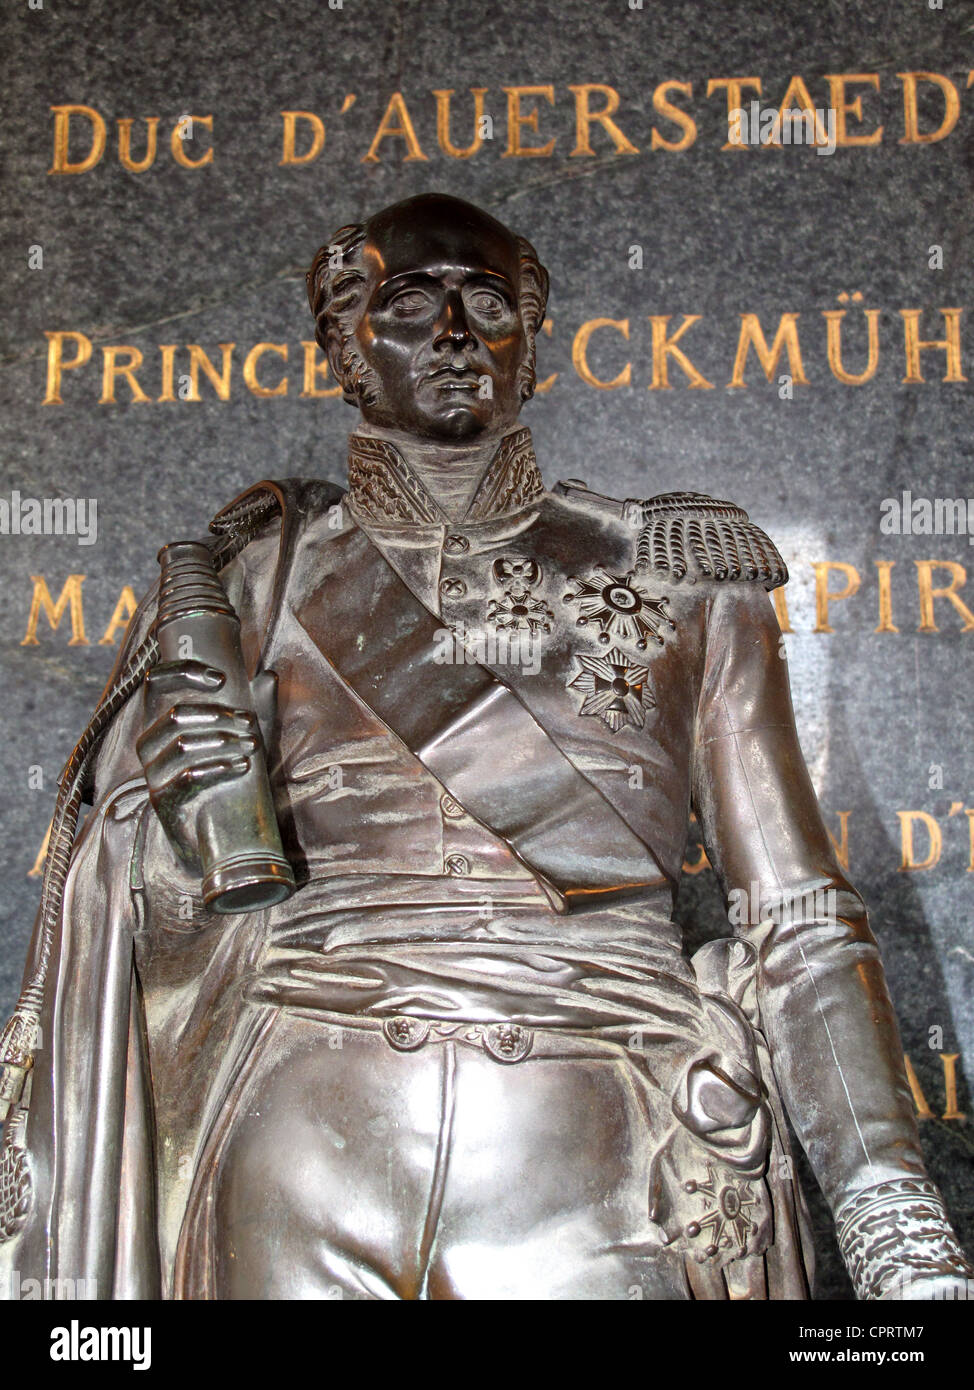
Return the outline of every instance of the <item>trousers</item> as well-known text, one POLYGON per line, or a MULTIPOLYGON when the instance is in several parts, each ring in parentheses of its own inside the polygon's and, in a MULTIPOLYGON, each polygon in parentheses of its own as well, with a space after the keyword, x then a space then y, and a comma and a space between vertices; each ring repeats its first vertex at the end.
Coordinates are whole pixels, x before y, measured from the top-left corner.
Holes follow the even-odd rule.
POLYGON ((209 1176, 189 1229, 207 1250, 184 1252, 183 1265, 195 1271, 176 1296, 228 1299, 684 1299, 691 1296, 681 1254, 667 1250, 663 1234, 649 1218, 649 1121, 624 1048, 595 1038, 537 1030, 524 1056, 518 1039, 490 1050, 481 1027, 417 1024, 421 1045, 374 1019, 332 1019, 283 1007, 237 1080, 213 1136, 207 1161, 209 1176))

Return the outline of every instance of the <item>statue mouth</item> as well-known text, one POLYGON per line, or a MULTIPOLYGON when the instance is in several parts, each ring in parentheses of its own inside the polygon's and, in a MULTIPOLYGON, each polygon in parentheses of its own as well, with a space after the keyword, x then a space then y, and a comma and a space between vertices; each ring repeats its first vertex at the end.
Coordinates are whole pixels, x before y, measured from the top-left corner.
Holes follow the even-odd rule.
POLYGON ((445 367, 431 373, 427 379, 428 383, 441 390, 454 391, 478 391, 481 384, 481 376, 468 369, 458 369, 450 367, 445 367))

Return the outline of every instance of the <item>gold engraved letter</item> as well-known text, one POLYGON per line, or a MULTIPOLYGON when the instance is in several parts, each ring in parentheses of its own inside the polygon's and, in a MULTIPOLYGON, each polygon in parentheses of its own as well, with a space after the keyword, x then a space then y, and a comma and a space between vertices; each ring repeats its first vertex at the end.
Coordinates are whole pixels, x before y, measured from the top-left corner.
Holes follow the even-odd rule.
POLYGON ((378 148, 384 138, 400 138, 405 140, 407 150, 402 162, 427 160, 421 149, 407 108, 402 93, 396 91, 391 97, 368 152, 363 158, 362 162, 380 162, 378 148))
POLYGON ((653 339, 653 377, 649 389, 672 389, 668 376, 668 359, 671 355, 689 379, 689 389, 714 389, 712 384, 700 373, 676 344, 688 328, 700 320, 701 315, 684 315, 683 323, 672 336, 666 334, 671 315, 650 316, 653 339))
POLYGON ((55 116, 54 147, 54 159, 49 174, 81 174, 93 168, 102 158, 106 143, 106 127, 104 119, 94 108, 82 105, 51 106, 55 116), (75 164, 68 161, 69 128, 71 115, 83 116, 90 121, 92 130, 91 146, 87 155, 75 164))
POLYGON ((697 127, 695 121, 685 112, 667 100, 667 95, 671 91, 684 93, 687 97, 692 97, 693 84, 674 81, 667 81, 658 85, 653 94, 653 108, 662 116, 678 125, 684 132, 678 141, 667 140, 653 127, 651 134, 651 149, 655 150, 660 148, 674 152, 679 152, 691 147, 697 136, 697 127))
MULTIPOLYGON (((762 80, 758 77, 748 77, 744 78, 720 79, 709 79, 706 94, 708 98, 721 88, 727 88, 727 119, 729 130, 732 114, 743 107, 742 89, 747 86, 760 95, 762 90, 762 80)), ((741 142, 728 141, 721 147, 722 151, 733 150, 743 150, 748 147, 741 142)))
POLYGON ((48 339, 47 389, 43 404, 63 404, 61 393, 61 379, 63 370, 72 370, 83 365, 89 360, 92 350, 92 342, 83 333, 71 331, 62 331, 54 332, 46 331, 45 335, 48 339), (72 360, 65 360, 63 354, 64 340, 73 340, 77 350, 72 360))
POLYGON ((892 619, 891 571, 897 562, 877 559, 879 595, 879 624, 873 631, 878 632, 899 632, 892 619))
POLYGON ((243 368, 244 382, 255 396, 263 398, 286 395, 288 390, 288 382, 285 374, 274 388, 260 385, 257 376, 257 362, 262 355, 269 352, 276 353, 287 363, 288 349, 286 344, 275 344, 262 341, 253 347, 247 355, 243 368))
POLYGON ((851 811, 837 812, 840 826, 840 836, 838 840, 826 826, 827 833, 835 851, 838 862, 848 873, 849 867, 849 854, 848 823, 851 811))
POLYGON ((956 124, 960 110, 960 97, 954 85, 947 77, 940 74, 920 71, 896 74, 904 85, 904 134, 899 143, 936 143, 949 135, 956 124), (932 132, 923 133, 919 131, 917 96, 917 81, 929 82, 940 88, 945 100, 945 114, 940 126, 932 132))
POLYGON ((552 85, 544 86, 521 86, 504 88, 508 99, 508 146, 502 157, 545 157, 551 155, 556 141, 554 137, 544 145, 539 147, 523 146, 521 142, 521 126, 527 126, 537 134, 538 130, 539 111, 536 106, 528 115, 521 114, 520 101, 522 96, 539 96, 554 105, 554 89, 552 85))
POLYGON ((316 114, 306 111, 281 111, 284 122, 282 158, 279 165, 300 165, 309 163, 317 158, 324 146, 325 140, 325 125, 316 114), (311 127, 312 137, 310 147, 302 154, 296 154, 296 128, 298 120, 306 121, 311 127))
POLYGON ((159 117, 147 117, 146 152, 142 160, 137 162, 131 159, 131 135, 133 123, 131 118, 118 119, 118 150, 120 163, 130 172, 141 173, 149 169, 156 158, 157 146, 157 130, 159 122, 159 117))
POLYGON ((958 562, 950 560, 917 560, 917 566, 921 621, 917 631, 924 632, 936 632, 940 631, 935 622, 933 600, 937 597, 946 597, 964 620, 962 632, 974 630, 974 615, 955 591, 966 583, 967 575, 965 567, 958 562), (946 569, 953 577, 948 585, 934 588, 932 584, 932 573, 934 569, 946 569))
POLYGON ((629 336, 629 321, 601 317, 583 323, 576 333, 572 349, 572 361, 580 378, 591 386, 605 390, 617 389, 631 383, 631 364, 627 362, 624 368, 612 381, 606 382, 595 376, 587 362, 587 350, 590 337, 597 329, 608 327, 616 329, 628 340, 629 336))
POLYGON ((123 587, 104 634, 99 640, 99 645, 114 645, 117 632, 124 632, 127 627, 129 620, 136 610, 137 603, 132 587, 127 585, 123 587))
POLYGON ((132 401, 139 403, 144 402, 148 403, 150 398, 143 391, 134 374, 143 363, 143 353, 133 346, 121 345, 103 347, 103 378, 102 393, 99 403, 116 403, 115 390, 117 377, 124 377, 130 389, 132 401), (127 360, 120 363, 117 360, 120 354, 127 354, 127 360))
POLYGON ((616 152, 622 154, 639 154, 638 149, 631 143, 611 117, 617 111, 619 104, 619 93, 609 85, 597 84, 568 85, 575 96, 576 108, 576 145, 570 156, 594 155, 590 142, 590 128, 594 122, 600 123, 614 144, 616 152), (598 92, 605 96, 605 102, 600 111, 592 112, 589 103, 591 94, 598 92))
POLYGON ((195 344, 187 344, 190 354, 190 390, 185 400, 198 403, 201 399, 199 393, 199 373, 201 368, 213 386, 219 399, 223 401, 230 400, 230 377, 232 353, 236 344, 219 344, 222 355, 222 364, 219 372, 207 356, 202 347, 195 344))
POLYGON ((471 92, 474 98, 474 138, 471 144, 465 147, 457 147, 451 142, 450 127, 450 101, 455 89, 445 89, 433 91, 437 106, 437 136, 440 147, 449 157, 460 159, 470 158, 479 150, 483 142, 482 128, 481 124, 484 113, 484 98, 488 90, 483 88, 471 88, 471 92))
POLYGON ((849 135, 847 129, 847 116, 852 114, 858 122, 862 123, 862 93, 851 102, 847 101, 846 83, 859 83, 869 85, 879 92, 880 82, 879 73, 846 73, 826 75, 826 80, 830 85, 830 103, 835 113, 835 138, 837 146, 860 146, 875 145, 881 142, 884 128, 881 124, 876 130, 863 135, 849 135))
POLYGON ((190 121, 194 130, 197 124, 212 131, 213 125, 213 115, 197 116, 187 114, 174 125, 170 140, 171 150, 174 158, 181 166, 191 169, 201 167, 212 162, 214 154, 212 146, 199 158, 194 160, 189 158, 185 151, 182 129, 184 121, 190 121))
POLYGON ((85 578, 84 574, 73 574, 68 576, 56 603, 52 598, 45 577, 41 575, 32 575, 33 590, 26 634, 19 645, 40 645, 36 633, 41 610, 45 613, 52 629, 57 629, 66 609, 70 609, 72 635, 69 641, 68 646, 89 644, 85 634, 81 586, 85 578))
POLYGON ((319 378, 323 381, 328 377, 329 365, 326 358, 322 357, 320 361, 317 360, 320 349, 316 341, 302 341, 304 356, 303 388, 300 394, 301 398, 334 398, 342 395, 342 385, 320 390, 316 384, 319 378))
POLYGON ((860 586, 861 577, 853 565, 843 562, 813 562, 816 578, 816 623, 813 632, 831 633, 835 630, 829 625, 829 603, 853 596, 860 586), (838 591, 832 591, 828 588, 831 570, 837 570, 846 576, 846 586, 838 591))
POLYGON ((827 355, 830 368, 837 379, 847 385, 862 385, 871 379, 877 371, 879 352, 878 325, 881 311, 874 309, 864 311, 868 326, 868 360, 865 370, 858 374, 849 373, 844 369, 841 351, 841 326, 847 310, 822 311, 827 323, 827 355))
POLYGON ((904 1063, 906 1074, 917 1112, 917 1118, 921 1120, 933 1119, 934 1115, 927 1102, 909 1056, 904 1053, 904 1063))
POLYGON ((757 315, 750 313, 740 315, 742 321, 739 340, 730 387, 747 389, 743 376, 749 349, 752 343, 769 383, 773 376, 783 349, 787 351, 789 371, 794 383, 808 385, 803 369, 797 329, 798 312, 782 314, 773 344, 769 349, 757 315))
POLYGON ((942 833, 938 823, 932 815, 923 811, 897 811, 901 826, 901 840, 902 856, 898 871, 926 870, 935 866, 941 857, 942 847, 942 833), (915 822, 921 822, 926 830, 929 841, 929 850, 926 858, 921 861, 916 859, 914 851, 913 826, 915 822))
POLYGON ((920 341, 919 336, 919 323, 922 310, 908 309, 899 311, 904 320, 905 346, 907 374, 902 380, 903 384, 920 384, 924 382, 920 367, 920 350, 941 349, 946 353, 946 374, 943 378, 944 383, 968 381, 961 370, 960 317, 963 312, 962 308, 944 308, 940 310, 945 320, 947 336, 944 340, 920 341))

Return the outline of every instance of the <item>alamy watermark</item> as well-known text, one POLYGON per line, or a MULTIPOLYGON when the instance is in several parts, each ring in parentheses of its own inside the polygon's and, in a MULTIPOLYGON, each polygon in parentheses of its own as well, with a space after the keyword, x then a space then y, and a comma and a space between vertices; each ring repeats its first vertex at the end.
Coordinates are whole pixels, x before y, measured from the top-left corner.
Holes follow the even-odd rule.
POLYGON ((94 1278, 46 1277, 42 1279, 31 1276, 23 1277, 17 1268, 11 1272, 7 1295, 10 1301, 59 1301, 97 1300, 97 1282, 94 1278))
POLYGON ((835 923, 837 919, 837 891, 833 888, 818 888, 793 892, 784 890, 769 896, 758 881, 752 881, 747 888, 732 888, 728 894, 727 917, 732 926, 792 923, 835 923))
POLYGON ((89 1362, 123 1361, 132 1363, 132 1370, 148 1370, 151 1366, 151 1326, 82 1326, 78 1319, 72 1319, 68 1325, 54 1327, 51 1332, 50 1360, 54 1361, 89 1362))
POLYGON ((93 545, 97 539, 97 498, 43 498, 25 497, 15 488, 8 497, 0 497, 0 535, 75 535, 79 545, 93 545))
POLYGON ((455 627, 438 629, 434 635, 434 662, 439 665, 480 664, 491 666, 519 666, 527 676, 537 675, 541 667, 541 646, 539 636, 527 630, 501 630, 494 633, 467 627, 459 620, 455 627))
POLYGON ((832 155, 837 147, 836 130, 836 114, 833 108, 787 108, 763 107, 754 99, 745 107, 736 108, 728 114, 728 143, 734 146, 764 145, 771 146, 793 144, 814 147, 818 155, 832 155))
POLYGON ((899 498, 884 498, 880 505, 880 532, 885 535, 967 535, 969 544, 974 545, 974 497, 965 499, 914 497, 911 491, 905 489, 899 498))

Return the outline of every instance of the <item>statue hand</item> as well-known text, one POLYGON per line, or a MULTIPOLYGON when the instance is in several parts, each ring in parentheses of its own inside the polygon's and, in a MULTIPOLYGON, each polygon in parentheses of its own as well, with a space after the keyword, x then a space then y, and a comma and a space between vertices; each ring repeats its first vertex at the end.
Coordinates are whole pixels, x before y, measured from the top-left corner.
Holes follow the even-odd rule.
POLYGON ((226 683, 223 673, 203 662, 187 661, 160 663, 147 672, 144 694, 146 726, 135 747, 145 772, 150 799, 169 839, 183 862, 195 868, 199 865, 196 829, 196 813, 199 794, 244 775, 251 765, 251 756, 261 745, 258 721, 254 713, 210 700, 226 683))

